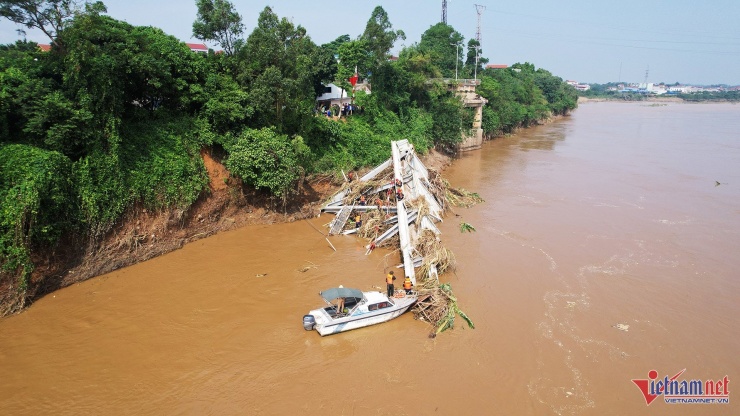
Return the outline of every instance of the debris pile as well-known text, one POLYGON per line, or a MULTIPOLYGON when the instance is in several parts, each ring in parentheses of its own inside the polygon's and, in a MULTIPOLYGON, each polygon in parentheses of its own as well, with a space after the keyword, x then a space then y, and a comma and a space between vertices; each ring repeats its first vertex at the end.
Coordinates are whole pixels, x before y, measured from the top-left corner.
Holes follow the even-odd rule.
POLYGON ((457 302, 448 283, 440 284, 439 274, 455 268, 455 258, 452 252, 443 246, 435 223, 440 222, 445 211, 451 206, 470 206, 483 201, 478 194, 454 188, 435 171, 428 171, 415 153, 412 145, 405 140, 391 143, 392 157, 355 181, 352 175, 340 190, 322 207, 322 211, 336 214, 335 218, 329 225, 331 234, 355 234, 370 241, 367 247, 368 253, 377 247, 384 246, 396 247, 400 250, 405 273, 412 281, 419 296, 413 310, 416 317, 433 325, 432 336, 453 326, 455 316, 460 315, 472 329, 474 323, 457 307, 457 302))
POLYGON ((433 327, 430 337, 434 337, 439 333, 454 326, 455 317, 459 315, 468 325, 470 328, 474 328, 474 324, 470 318, 458 307, 456 299, 448 282, 425 290, 424 296, 421 296, 415 305, 413 310, 417 319, 429 322, 433 327))

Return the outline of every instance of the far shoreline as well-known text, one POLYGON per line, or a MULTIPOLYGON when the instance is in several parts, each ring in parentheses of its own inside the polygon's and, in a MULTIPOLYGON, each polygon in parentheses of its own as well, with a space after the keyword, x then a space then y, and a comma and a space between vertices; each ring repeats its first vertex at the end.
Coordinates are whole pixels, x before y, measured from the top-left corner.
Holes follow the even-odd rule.
POLYGON ((623 102, 627 103, 642 102, 652 102, 675 103, 686 103, 686 101, 678 97, 658 97, 660 96, 647 97, 641 100, 627 100, 620 98, 593 97, 589 97, 579 96, 577 102, 579 104, 598 102, 623 102))
POLYGON ((627 100, 617 97, 612 98, 602 97, 589 97, 579 96, 577 102, 579 105, 588 103, 609 102, 634 103, 642 102, 661 103, 700 104, 723 103, 735 104, 737 101, 725 100, 712 100, 692 101, 688 101, 678 97, 649 96, 640 100, 627 100))

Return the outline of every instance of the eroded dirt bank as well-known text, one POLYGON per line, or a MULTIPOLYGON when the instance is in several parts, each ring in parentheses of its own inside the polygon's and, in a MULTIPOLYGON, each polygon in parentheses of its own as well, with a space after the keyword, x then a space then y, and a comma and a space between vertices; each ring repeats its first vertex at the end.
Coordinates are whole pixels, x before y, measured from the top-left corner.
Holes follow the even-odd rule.
MULTIPOLYGON (((269 224, 290 222, 315 216, 323 201, 337 190, 341 183, 339 178, 329 175, 312 176, 300 182, 297 194, 284 206, 281 201, 266 194, 247 187, 231 176, 218 157, 205 149, 201 153, 210 181, 208 190, 187 210, 171 209, 160 211, 152 211, 139 206, 129 210, 110 232, 96 242, 68 235, 54 252, 32 253, 36 267, 32 275, 30 288, 25 299, 17 299, 10 287, 0 288, 0 316, 19 312, 46 294, 70 285, 177 250, 186 244, 221 232, 249 225, 269 224)), ((432 169, 440 170, 450 162, 452 158, 435 151, 423 156, 426 166, 432 169)))

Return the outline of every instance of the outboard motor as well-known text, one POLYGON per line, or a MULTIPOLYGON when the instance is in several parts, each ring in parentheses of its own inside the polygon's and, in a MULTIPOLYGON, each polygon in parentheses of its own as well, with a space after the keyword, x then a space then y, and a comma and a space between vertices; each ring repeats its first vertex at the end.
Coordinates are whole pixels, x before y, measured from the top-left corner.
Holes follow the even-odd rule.
POLYGON ((313 329, 316 324, 316 321, 314 316, 309 314, 303 316, 303 326, 306 331, 309 331, 313 329))

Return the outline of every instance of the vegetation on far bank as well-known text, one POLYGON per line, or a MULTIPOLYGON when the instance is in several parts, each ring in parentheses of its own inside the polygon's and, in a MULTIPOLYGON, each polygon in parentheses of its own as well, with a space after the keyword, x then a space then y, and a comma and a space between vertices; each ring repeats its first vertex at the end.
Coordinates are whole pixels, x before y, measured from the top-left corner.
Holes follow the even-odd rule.
MULTIPOLYGON (((462 77, 473 78, 477 42, 469 40, 466 51, 449 46, 464 37, 443 22, 430 27, 418 42, 402 50, 397 60, 388 60, 390 48, 404 33, 393 28, 384 9, 375 8, 363 33, 353 39, 346 34, 325 45, 316 45, 303 27, 265 7, 249 36, 232 4, 224 0, 197 0, 198 12, 193 25, 193 36, 219 44, 224 53, 195 54, 179 40, 155 27, 136 27, 107 15, 103 2, 87 2, 78 8, 74 2, 54 0, 28 2, 0 1, 0 15, 24 26, 42 28, 50 38, 51 50, 43 53, 36 43, 23 41, 0 46, 0 291, 1 310, 11 312, 23 306, 39 282, 29 280, 34 269, 32 254, 55 250, 63 237, 90 252, 132 206, 186 211, 210 189, 200 150, 207 147, 217 151, 240 186, 256 188, 285 204, 294 195, 298 183, 308 174, 353 169, 385 161, 391 140, 407 138, 421 154, 434 147, 445 150, 455 149, 473 116, 440 78, 454 78, 456 65, 462 77), (346 88, 355 67, 372 84, 372 94, 357 93, 355 101, 365 111, 338 121, 317 114, 315 100, 329 81, 346 88)), ((483 131, 488 137, 504 134, 576 108, 576 91, 552 74, 529 63, 517 64, 508 69, 485 70, 483 58, 476 71, 481 81, 478 93, 489 101, 483 112, 483 131)))

